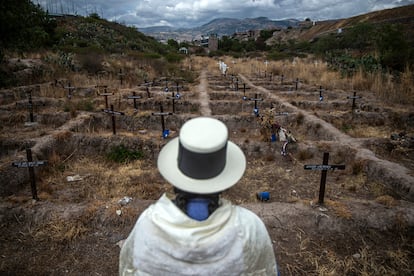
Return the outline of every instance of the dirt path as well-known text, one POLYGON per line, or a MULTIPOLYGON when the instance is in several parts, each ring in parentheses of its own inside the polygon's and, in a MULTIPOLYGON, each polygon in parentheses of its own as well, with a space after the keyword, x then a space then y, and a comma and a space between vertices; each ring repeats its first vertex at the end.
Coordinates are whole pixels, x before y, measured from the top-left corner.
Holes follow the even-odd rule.
POLYGON ((362 160, 365 165, 365 171, 371 178, 380 180, 386 183, 403 198, 414 202, 414 177, 409 174, 409 170, 405 167, 399 164, 378 158, 372 151, 367 149, 362 146, 362 141, 352 137, 340 131, 329 123, 304 110, 292 105, 268 90, 262 87, 254 85, 250 80, 243 75, 239 74, 243 81, 251 87, 261 92, 276 101, 280 103, 291 112, 298 113, 302 113, 304 116, 304 120, 312 126, 318 125, 325 130, 326 136, 345 147, 355 150, 356 154, 356 158, 362 160))
POLYGON ((203 70, 200 75, 200 83, 197 88, 197 91, 199 94, 200 107, 201 115, 206 116, 211 116, 212 112, 209 103, 210 101, 208 92, 207 71, 203 70))

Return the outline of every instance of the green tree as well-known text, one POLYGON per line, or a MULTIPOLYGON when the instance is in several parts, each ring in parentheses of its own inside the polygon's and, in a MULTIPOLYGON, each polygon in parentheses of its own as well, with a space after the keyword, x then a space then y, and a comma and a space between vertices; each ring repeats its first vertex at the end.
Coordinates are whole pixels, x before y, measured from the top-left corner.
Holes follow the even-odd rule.
POLYGON ((373 39, 375 35, 375 29, 373 25, 368 23, 361 23, 351 28, 347 28, 344 32, 343 36, 341 40, 341 44, 342 48, 349 48, 358 50, 362 52, 367 49, 371 47, 373 43, 373 39))
POLYGON ((176 40, 172 39, 168 39, 167 44, 172 48, 176 50, 180 49, 179 48, 179 44, 176 40))
POLYGON ((401 25, 392 25, 388 24, 383 26, 378 33, 376 41, 377 49, 379 53, 381 65, 386 68, 394 70, 403 71, 405 67, 408 62, 410 55, 410 48, 408 43, 403 34, 401 25))
POLYGON ((13 0, 2 0, 0 3, 0 48, 4 48, 24 50, 34 49, 50 45, 53 43, 54 30, 56 26, 55 22, 38 6, 34 5, 30 0, 21 0, 17 1, 13 0))

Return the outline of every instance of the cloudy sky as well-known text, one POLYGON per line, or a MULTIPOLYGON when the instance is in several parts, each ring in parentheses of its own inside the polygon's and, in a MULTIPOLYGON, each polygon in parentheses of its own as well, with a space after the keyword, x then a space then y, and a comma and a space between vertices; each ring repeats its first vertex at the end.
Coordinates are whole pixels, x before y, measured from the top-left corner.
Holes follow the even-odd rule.
POLYGON ((203 25, 216 18, 226 17, 231 18, 250 18, 262 16, 275 20, 292 18, 301 20, 307 18, 314 20, 319 20, 345 18, 373 11, 413 4, 414 0, 194 0, 77 0, 32 0, 35 4, 39 4, 50 12, 55 13, 66 13, 82 15, 88 15, 92 13, 96 13, 103 18, 121 23, 138 27, 160 26, 187 27, 194 27, 203 25))

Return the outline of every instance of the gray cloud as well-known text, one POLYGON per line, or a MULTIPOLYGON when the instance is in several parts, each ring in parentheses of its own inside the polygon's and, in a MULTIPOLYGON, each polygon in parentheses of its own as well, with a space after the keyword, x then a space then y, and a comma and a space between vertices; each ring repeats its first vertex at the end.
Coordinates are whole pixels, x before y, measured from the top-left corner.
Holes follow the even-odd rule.
POLYGON ((216 18, 224 17, 237 18, 249 18, 263 16, 276 20, 293 18, 298 19, 310 18, 314 20, 336 19, 350 17, 372 11, 406 5, 414 4, 414 0, 367 0, 363 1, 357 0, 261 0, 198 0, 194 1, 186 0, 64 0, 32 0, 35 4, 39 4, 53 13, 69 13, 83 15, 87 15, 94 12, 107 19, 138 27, 145 27, 157 25, 167 25, 177 27, 193 27, 202 25, 216 18))

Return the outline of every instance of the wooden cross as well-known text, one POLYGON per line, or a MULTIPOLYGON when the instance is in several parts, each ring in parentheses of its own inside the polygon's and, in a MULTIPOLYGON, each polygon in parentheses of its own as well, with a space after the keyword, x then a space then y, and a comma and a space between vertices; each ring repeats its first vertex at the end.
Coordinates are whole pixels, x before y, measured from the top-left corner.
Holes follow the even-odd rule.
POLYGON ((172 88, 176 88, 177 89, 177 93, 176 95, 174 91, 172 91, 172 95, 169 97, 167 97, 167 99, 171 99, 172 101, 172 107, 173 111, 171 112, 175 113, 175 102, 176 100, 180 100, 181 98, 181 94, 179 92, 179 88, 183 88, 183 86, 179 86, 177 81, 177 85, 172 87, 172 88))
POLYGON ((29 99, 28 100, 28 104, 29 112, 30 122, 34 122, 33 108, 32 95, 31 91, 29 91, 29 96, 28 94, 29 99))
POLYGON ((76 90, 76 88, 72 86, 71 85, 70 81, 68 84, 69 85, 63 88, 69 91, 68 92, 67 98, 70 99, 72 98, 72 92, 76 90))
POLYGON ((319 199, 318 203, 321 205, 325 204, 324 203, 325 188, 327 173, 328 170, 343 170, 345 169, 345 165, 328 165, 329 156, 329 152, 325 152, 323 156, 323 161, 321 165, 304 165, 304 169, 307 170, 321 170, 321 177, 319 195, 319 199))
POLYGON ((179 88, 184 88, 181 84, 181 87, 177 81, 175 86, 168 87, 171 88, 176 88, 176 91, 178 95, 179 93, 179 88))
POLYGON ((95 88, 99 89, 98 90, 99 92, 101 88, 102 89, 103 88, 106 92, 106 90, 108 86, 106 85, 95 85, 95 88))
POLYGON ((356 96, 356 92, 354 90, 353 96, 347 96, 347 99, 352 99, 352 109, 353 111, 356 107, 356 105, 355 100, 363 97, 359 96, 356 96))
POLYGON ((259 116, 259 110, 257 106, 257 102, 259 101, 263 101, 263 98, 258 98, 258 94, 256 92, 255 97, 256 98, 247 98, 243 97, 243 100, 247 100, 256 102, 254 104, 254 110, 253 110, 255 115, 258 116, 259 116))
POLYGON ((124 75, 126 74, 122 73, 122 69, 119 69, 119 71, 118 75, 120 80, 120 84, 123 85, 123 76, 126 76, 124 75))
POLYGON ((165 112, 164 113, 162 104, 160 104, 160 112, 153 112, 152 115, 155 116, 160 116, 161 118, 162 132, 162 136, 164 139, 167 138, 169 134, 169 130, 167 129, 165 129, 165 125, 164 116, 170 115, 174 114, 170 112, 165 112))
POLYGON ((247 98, 245 94, 247 92, 245 91, 252 88, 246 87, 246 85, 247 84, 243 83, 243 100, 246 100, 247 98))
POLYGON ((239 77, 234 77, 233 76, 232 81, 234 85, 234 91, 238 91, 239 89, 239 82, 240 82, 238 78, 239 77))
POLYGON ((154 85, 154 81, 152 82, 148 82, 146 79, 144 83, 145 84, 140 84, 146 86, 146 91, 148 99, 149 98, 151 98, 150 92, 149 90, 149 86, 150 86, 154 85))
POLYGON ((114 94, 112 93, 107 93, 106 90, 106 86, 104 90, 106 92, 102 93, 98 93, 98 96, 104 96, 105 98, 105 107, 107 110, 109 106, 108 101, 108 96, 112 96, 114 94))
POLYGON ((297 79, 293 82, 295 82, 295 90, 297 91, 298 90, 299 78, 295 78, 297 79))
POLYGON ((106 109, 101 110, 106 113, 111 114, 112 120, 112 124, 113 132, 114 136, 116 133, 115 116, 116 115, 125 115, 125 113, 124 112, 114 111, 113 105, 111 103, 111 108, 110 110, 106 109))
POLYGON ((169 91, 168 82, 168 78, 165 78, 165 83, 164 92, 168 93, 169 91))
POLYGON ((135 94, 137 93, 134 91, 132 96, 128 96, 127 99, 133 99, 134 103, 134 109, 137 110, 138 110, 137 105, 136 99, 137 101, 137 99, 141 99, 141 96, 135 94))
POLYGON ((36 181, 35 176, 34 167, 42 166, 47 165, 47 161, 33 161, 31 149, 30 148, 26 148, 27 162, 14 162, 13 161, 12 166, 19 168, 28 168, 31 185, 32 198, 35 200, 39 200, 37 193, 36 181))
MULTIPOLYGON (((38 106, 43 105, 45 104, 37 104, 33 103, 32 96, 32 91, 29 91, 27 92, 28 96, 28 104, 26 105, 28 109, 29 113, 29 118, 30 122, 28 123, 35 123, 34 120, 34 113, 33 115, 34 110, 34 106, 38 106)), ((22 105, 21 103, 20 105, 22 105)), ((16 104, 17 106, 17 103, 16 104)))
POLYGON ((320 86, 319 91, 319 100, 322 101, 323 101, 323 97, 322 92, 326 91, 321 87, 323 86, 320 86))

